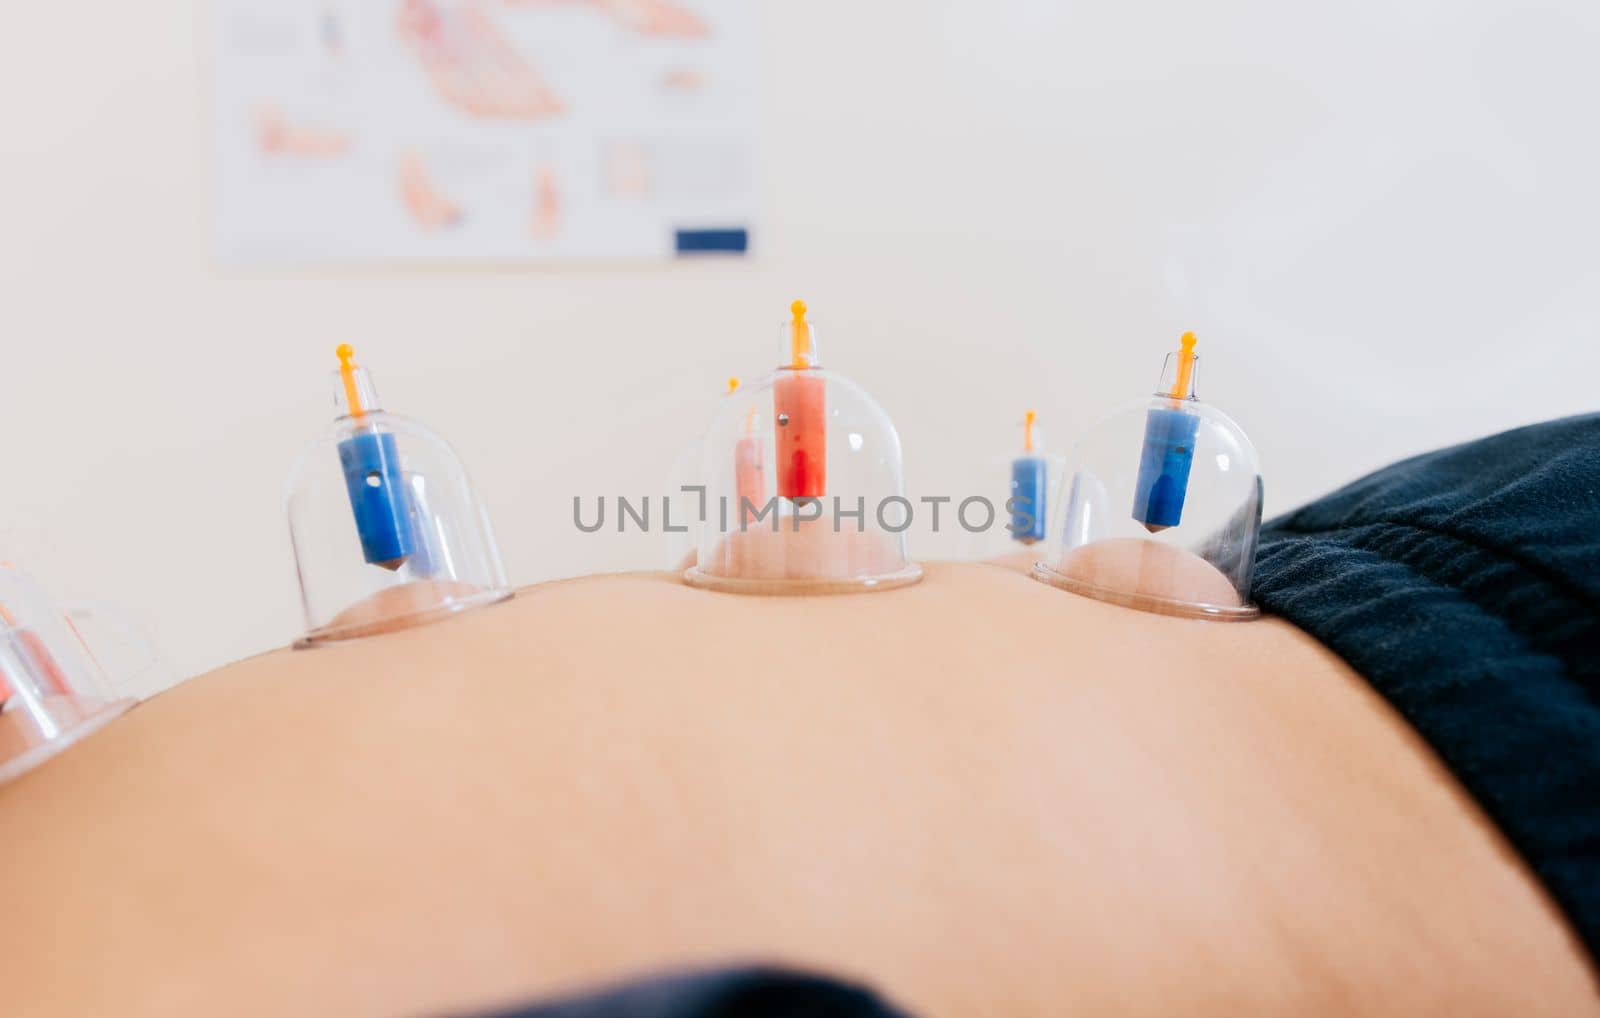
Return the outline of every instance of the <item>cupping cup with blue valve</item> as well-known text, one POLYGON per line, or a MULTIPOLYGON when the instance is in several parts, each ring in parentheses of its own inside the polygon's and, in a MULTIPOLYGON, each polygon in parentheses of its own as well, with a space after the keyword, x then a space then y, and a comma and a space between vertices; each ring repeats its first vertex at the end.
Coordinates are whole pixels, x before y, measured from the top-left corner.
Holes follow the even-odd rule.
POLYGON ((339 418, 305 450, 290 476, 287 508, 307 627, 306 642, 358 637, 422 623, 511 596, 491 527, 463 465, 443 439, 418 422, 381 411, 369 374, 355 363, 352 348, 341 345, 335 387, 339 418))
POLYGON ((1136 608, 1180 616, 1226 620, 1252 619, 1259 614, 1249 599, 1262 506, 1262 477, 1254 446, 1233 420, 1197 398, 1198 359, 1194 334, 1184 334, 1178 351, 1168 355, 1156 394, 1105 417, 1078 441, 1067 464, 1067 503, 1043 560, 1035 564, 1035 577, 1080 594, 1136 608))
POLYGON ((1042 540, 1046 535, 1050 465, 1048 459, 1043 455, 1038 439, 1036 411, 1028 410, 1024 418, 1021 451, 1011 462, 1011 482, 1006 507, 1011 519, 1007 530, 1012 540, 1028 546, 1042 540))

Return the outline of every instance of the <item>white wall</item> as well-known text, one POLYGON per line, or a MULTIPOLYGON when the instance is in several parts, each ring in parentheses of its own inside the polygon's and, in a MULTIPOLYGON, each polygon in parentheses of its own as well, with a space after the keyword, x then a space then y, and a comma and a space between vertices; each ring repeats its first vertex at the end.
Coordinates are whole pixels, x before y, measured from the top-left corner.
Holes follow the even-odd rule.
MULTIPOLYGON (((755 375, 773 360, 773 329, 789 299, 804 295, 825 327, 829 364, 867 385, 899 421, 913 494, 969 489, 1024 407, 1037 406, 1059 438, 1150 386, 1162 353, 1186 326, 1202 335, 1204 393, 1252 432, 1266 464, 1270 511, 1285 509, 1395 457, 1527 421, 1592 408, 1600 381, 1596 347, 1600 158, 1592 112, 1600 86, 1600 6, 1589 0, 1284 3, 1279 0, 791 0, 767 3, 762 151, 767 213, 753 261, 642 268, 357 269, 313 274, 219 272, 210 259, 207 9, 193 1, 22 5, 0 37, 0 323, 5 335, 0 407, 7 467, 0 547, 62 595, 90 594, 123 604, 156 636, 181 676, 289 641, 299 611, 279 494, 299 445, 326 424, 331 346, 356 341, 390 408, 429 421, 462 449, 490 507, 514 581, 660 564, 659 537, 576 534, 571 496, 656 490, 727 374, 755 375)), ((954 534, 915 547, 926 556, 953 551, 954 534)))

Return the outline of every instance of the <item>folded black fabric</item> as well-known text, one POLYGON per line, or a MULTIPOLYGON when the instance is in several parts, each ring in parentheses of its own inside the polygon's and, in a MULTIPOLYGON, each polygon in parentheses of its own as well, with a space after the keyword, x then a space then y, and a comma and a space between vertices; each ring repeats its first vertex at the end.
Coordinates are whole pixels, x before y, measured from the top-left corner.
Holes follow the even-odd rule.
POLYGON ((1264 527, 1253 595, 1263 609, 1282 616, 1340 655, 1406 717, 1489 814, 1546 885, 1594 956, 1600 960, 1600 415, 1588 415, 1527 427, 1397 463, 1264 527))
POLYGON ((744 967, 683 973, 626 983, 608 990, 536 1005, 498 1018, 905 1018, 905 1014, 891 1007, 863 988, 803 973, 764 967, 744 967))

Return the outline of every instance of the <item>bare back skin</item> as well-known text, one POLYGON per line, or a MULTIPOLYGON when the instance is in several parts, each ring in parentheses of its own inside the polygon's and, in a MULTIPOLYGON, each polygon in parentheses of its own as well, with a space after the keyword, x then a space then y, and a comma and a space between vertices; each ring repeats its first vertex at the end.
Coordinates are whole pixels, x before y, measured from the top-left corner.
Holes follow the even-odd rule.
POLYGON ((418 1015, 498 1006, 671 967, 760 960, 794 964, 868 982, 900 1005, 928 1015, 1189 1014, 1600 1014, 1595 977, 1573 935, 1520 861, 1426 747, 1362 679, 1305 635, 1276 619, 1226 626, 1146 614, 1077 597, 997 566, 933 564, 920 585, 872 595, 777 599, 707 594, 664 574, 596 577, 534 587, 507 602, 434 625, 237 663, 162 695, 0 792, 0 961, 5 1015, 418 1015))

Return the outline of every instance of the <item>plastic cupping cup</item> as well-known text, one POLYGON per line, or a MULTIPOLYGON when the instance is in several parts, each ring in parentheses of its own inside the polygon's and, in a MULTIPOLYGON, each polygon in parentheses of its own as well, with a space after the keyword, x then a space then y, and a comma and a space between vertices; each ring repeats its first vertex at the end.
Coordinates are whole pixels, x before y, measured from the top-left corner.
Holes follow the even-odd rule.
POLYGON ((1157 395, 1113 412, 1081 437, 1067 460, 1064 505, 1052 515, 1052 533, 1044 558, 1033 567, 1036 578, 1076 593, 1148 611, 1195 618, 1244 621, 1260 614, 1249 599, 1262 511, 1262 480, 1257 452, 1240 427, 1225 414, 1196 398, 1197 358, 1187 337, 1185 349, 1168 356, 1157 395))
POLYGON ((337 418, 330 428, 308 445, 292 469, 286 489, 286 506, 306 625, 303 644, 365 636, 423 623, 511 597, 488 517, 459 458, 440 436, 419 422, 381 411, 369 375, 354 364, 348 347, 340 347, 341 368, 335 378, 337 418))
POLYGON ((763 380, 724 396, 705 437, 700 481, 705 485, 705 520, 699 523, 696 562, 684 575, 691 585, 720 591, 760 594, 816 594, 881 590, 917 582, 923 571, 908 556, 905 532, 912 508, 905 498, 901 446, 891 419, 870 395, 854 382, 819 367, 813 327, 797 302, 794 320, 782 327, 787 362, 763 380))
POLYGON ((34 582, 13 570, 0 568, 0 782, 16 777, 87 736, 132 707, 137 700, 113 694, 105 675, 69 620, 34 582))

